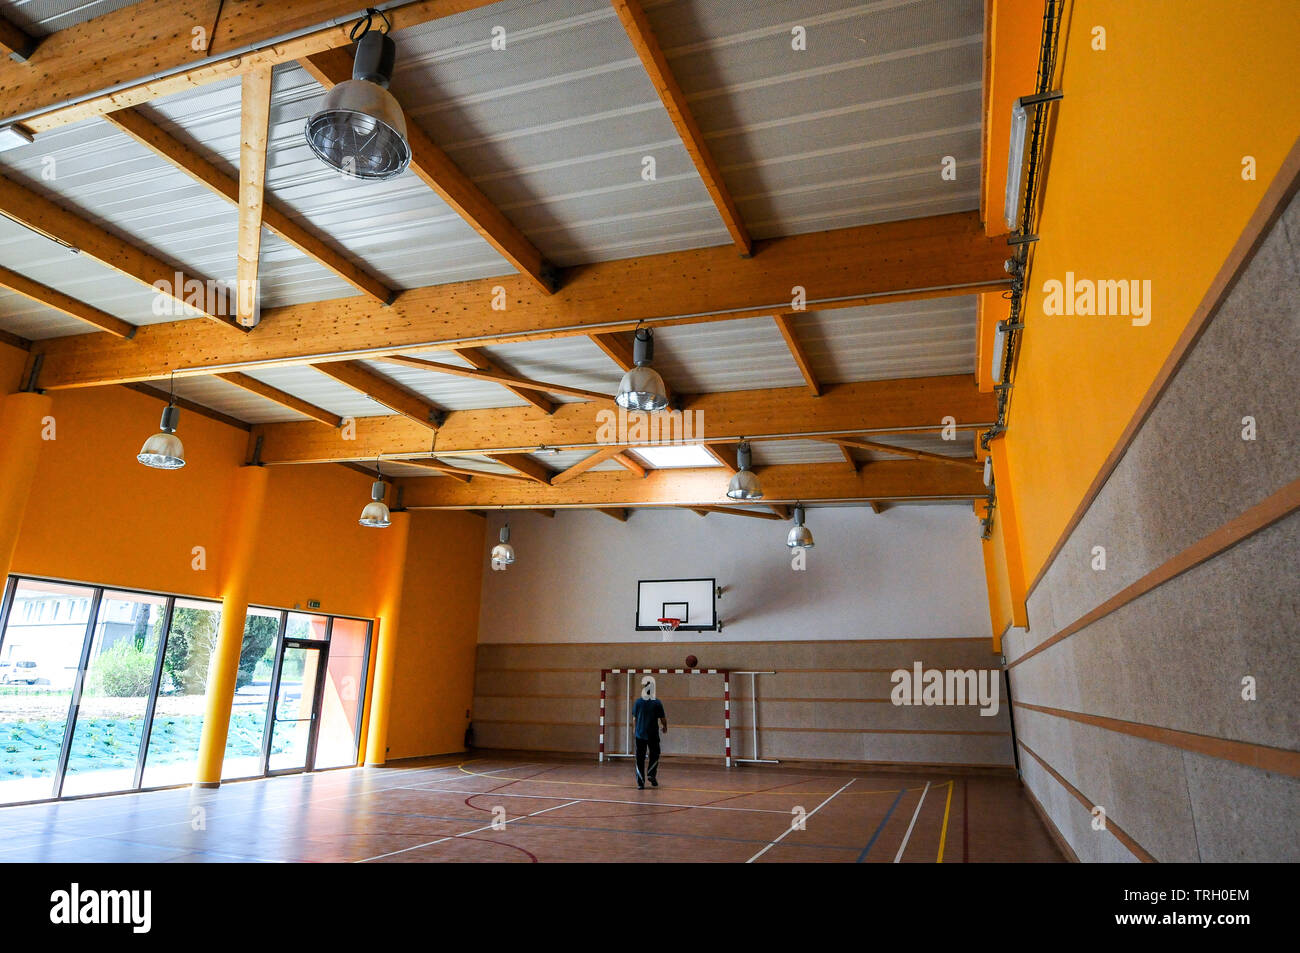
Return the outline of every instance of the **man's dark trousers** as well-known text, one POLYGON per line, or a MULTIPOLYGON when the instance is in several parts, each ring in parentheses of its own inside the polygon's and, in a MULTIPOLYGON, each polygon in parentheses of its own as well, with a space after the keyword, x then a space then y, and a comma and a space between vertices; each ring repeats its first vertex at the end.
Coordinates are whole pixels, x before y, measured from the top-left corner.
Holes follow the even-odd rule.
POLYGON ((635 741, 635 751, 636 773, 638 784, 644 786, 647 776, 652 784, 657 780, 657 769, 660 757, 660 743, 658 738, 650 739, 645 739, 637 737, 635 741), (649 757, 648 769, 646 763, 647 753, 649 757))

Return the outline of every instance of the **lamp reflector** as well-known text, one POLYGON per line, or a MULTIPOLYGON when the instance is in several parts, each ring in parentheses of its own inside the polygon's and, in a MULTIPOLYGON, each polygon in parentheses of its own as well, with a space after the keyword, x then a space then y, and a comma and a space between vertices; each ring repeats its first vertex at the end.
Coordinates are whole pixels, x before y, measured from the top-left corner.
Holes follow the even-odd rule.
POLYGON ((308 119, 305 129, 307 144, 320 159, 335 170, 351 178, 379 180, 391 178, 406 170, 412 158, 403 110, 388 89, 395 57, 395 45, 389 37, 378 32, 367 32, 359 41, 351 79, 337 85, 327 93, 322 108, 308 119))

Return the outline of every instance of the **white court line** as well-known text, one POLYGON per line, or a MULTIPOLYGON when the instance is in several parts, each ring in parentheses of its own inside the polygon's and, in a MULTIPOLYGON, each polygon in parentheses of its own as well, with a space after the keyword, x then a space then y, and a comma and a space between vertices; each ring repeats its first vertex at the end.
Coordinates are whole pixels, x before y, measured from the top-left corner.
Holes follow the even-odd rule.
MULTIPOLYGON (((363 863, 442 843, 446 841, 463 837, 489 830, 494 830, 493 824, 489 824, 483 827, 453 835, 445 836, 436 840, 357 861, 355 863, 363 863)), ((576 799, 565 804, 557 805, 515 818, 508 819, 502 823, 507 824, 515 820, 525 819, 579 803, 576 799)))
MULTIPOLYGON (((705 805, 680 804, 671 802, 622 800, 615 799, 578 798, 575 802, 590 803, 601 803, 659 807, 697 809, 757 813, 770 813, 788 815, 788 811, 772 809, 754 809, 705 805)), ((554 800, 555 796, 532 795, 508 793, 497 791, 473 792, 461 789, 448 789, 442 790, 419 785, 407 789, 423 791, 430 793, 442 793, 486 797, 491 796, 554 800)))
MULTIPOLYGON (((755 861, 787 836, 794 828, 793 823, 775 839, 746 861, 747 864, 755 861)), ((813 816, 824 806, 845 790, 857 779, 853 778, 828 797, 809 813, 804 816, 805 820, 813 816)))
POLYGON ((904 852, 916 823, 920 811, 931 784, 927 781, 910 822, 904 838, 893 861, 895 863, 900 863, 904 852))

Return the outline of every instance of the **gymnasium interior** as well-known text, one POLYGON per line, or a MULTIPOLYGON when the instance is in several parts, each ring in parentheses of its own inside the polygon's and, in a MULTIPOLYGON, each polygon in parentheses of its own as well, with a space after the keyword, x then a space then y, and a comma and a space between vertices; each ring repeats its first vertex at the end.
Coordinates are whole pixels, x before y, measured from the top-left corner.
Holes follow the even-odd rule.
POLYGON ((78 863, 1253 863, 1300 861, 1300 429, 1300 96, 1300 8, 1287 0, 1056 0, 412 0, 361 7, 353 0, 0 0, 0 861, 78 863))

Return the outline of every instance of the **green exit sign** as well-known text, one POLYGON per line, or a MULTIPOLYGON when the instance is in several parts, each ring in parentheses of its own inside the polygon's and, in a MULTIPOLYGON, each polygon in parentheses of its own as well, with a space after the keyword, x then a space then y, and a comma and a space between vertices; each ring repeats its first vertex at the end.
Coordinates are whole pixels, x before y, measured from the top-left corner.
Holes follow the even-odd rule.
POLYGON ((308 609, 321 609, 321 604, 319 600, 308 600, 307 605, 308 609))

